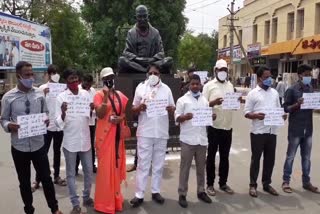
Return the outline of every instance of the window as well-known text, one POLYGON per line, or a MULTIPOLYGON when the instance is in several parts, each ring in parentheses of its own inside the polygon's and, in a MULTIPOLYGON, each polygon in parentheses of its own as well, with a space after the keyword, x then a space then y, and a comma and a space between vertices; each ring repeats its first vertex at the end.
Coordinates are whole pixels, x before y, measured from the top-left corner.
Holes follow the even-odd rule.
POLYGON ((277 38, 278 24, 278 18, 274 18, 272 21, 272 43, 273 43, 277 42, 277 38))
POLYGON ((304 9, 300 10, 298 10, 297 15, 297 38, 303 37, 304 23, 304 9))
POLYGON ((227 35, 224 35, 223 40, 223 46, 224 48, 227 47, 227 35))
POLYGON ((239 30, 239 37, 240 43, 242 43, 242 39, 243 31, 241 30, 239 30))
POLYGON ((294 27, 294 13, 289 13, 288 16, 287 21, 288 19, 287 24, 287 39, 289 40, 293 39, 294 27))
POLYGON ((270 40, 270 21, 265 21, 265 30, 264 43, 265 45, 269 44, 270 40))
POLYGON ((316 4, 315 23, 315 34, 320 34, 320 3, 316 4))
POLYGON ((252 41, 253 44, 257 43, 258 29, 258 25, 257 24, 253 26, 253 43, 252 41))

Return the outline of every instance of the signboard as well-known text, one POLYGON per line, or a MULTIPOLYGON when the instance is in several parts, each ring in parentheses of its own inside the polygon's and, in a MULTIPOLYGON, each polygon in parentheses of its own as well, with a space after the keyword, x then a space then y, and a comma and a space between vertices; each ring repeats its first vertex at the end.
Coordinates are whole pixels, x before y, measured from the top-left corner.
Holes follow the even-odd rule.
POLYGON ((90 97, 88 96, 79 96, 71 95, 67 97, 67 115, 74 116, 81 116, 90 117, 90 97))
POLYGON ((65 91, 67 87, 66 84, 54 83, 48 83, 49 90, 48 97, 52 98, 56 98, 61 92, 65 91))
POLYGON ((20 126, 20 128, 18 130, 18 138, 21 139, 29 137, 37 136, 42 135, 47 133, 47 128, 45 122, 46 118, 47 120, 47 116, 45 113, 42 113, 38 114, 34 114, 19 116, 17 118, 17 122, 20 126))
POLYGON ((264 112, 265 113, 264 124, 266 126, 283 126, 284 124, 284 120, 283 118, 284 112, 283 108, 274 108, 270 109, 265 109, 264 112))
POLYGON ((168 99, 151 99, 153 100, 148 100, 146 104, 147 104, 147 110, 146 108, 147 117, 156 117, 163 116, 167 115, 167 111, 166 108, 168 105, 168 99))
POLYGON ((204 85, 204 84, 208 79, 208 71, 195 71, 197 72, 192 72, 195 74, 199 76, 201 81, 201 84, 204 85))
POLYGON ((248 45, 247 52, 247 56, 249 59, 260 56, 261 52, 261 44, 259 43, 255 43, 257 44, 252 44, 248 45))
POLYGON ((15 69, 17 62, 21 61, 25 61, 30 62, 33 66, 33 68, 45 68, 52 63, 51 40, 51 35, 50 30, 47 26, 43 26, 17 17, 0 12, 0 69, 15 69))
POLYGON ((301 109, 320 109, 320 93, 303 93, 303 98, 304 100, 302 106, 301 104, 301 109))
POLYGON ((213 123, 212 118, 212 108, 210 107, 198 107, 200 108, 196 108, 192 109, 193 119, 192 117, 191 123, 192 121, 192 126, 212 126, 213 123))
POLYGON ((222 109, 227 110, 235 110, 240 109, 240 101, 239 99, 242 95, 242 93, 226 93, 224 97, 223 96, 222 109))
MULTIPOLYGON (((218 59, 223 59, 227 61, 228 62, 230 62, 230 48, 222 48, 224 49, 219 49, 218 52, 218 59)), ((242 52, 240 46, 241 45, 236 45, 235 47, 234 45, 233 56, 233 62, 240 62, 242 57, 243 57, 242 52)))

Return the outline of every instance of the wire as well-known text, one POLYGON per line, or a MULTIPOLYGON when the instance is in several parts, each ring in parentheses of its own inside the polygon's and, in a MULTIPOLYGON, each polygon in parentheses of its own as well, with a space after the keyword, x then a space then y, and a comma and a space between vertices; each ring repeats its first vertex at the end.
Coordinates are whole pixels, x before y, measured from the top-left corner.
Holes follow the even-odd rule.
POLYGON ((184 13, 186 13, 200 9, 206 7, 217 3, 222 1, 224 0, 217 0, 213 2, 205 5, 202 5, 202 6, 191 9, 186 9, 188 10, 184 13))
POLYGON ((193 3, 189 5, 186 6, 189 7, 194 5, 203 3, 209 0, 201 0, 203 1, 193 3))

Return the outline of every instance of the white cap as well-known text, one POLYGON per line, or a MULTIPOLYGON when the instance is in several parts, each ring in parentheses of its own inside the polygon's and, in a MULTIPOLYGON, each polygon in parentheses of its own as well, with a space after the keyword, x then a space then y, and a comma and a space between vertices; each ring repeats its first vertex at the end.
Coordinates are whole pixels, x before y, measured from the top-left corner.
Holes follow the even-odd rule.
POLYGON ((228 68, 227 62, 225 60, 221 59, 216 62, 215 68, 219 69, 224 68, 228 68))
POLYGON ((105 67, 107 68, 103 68, 100 73, 100 78, 102 79, 104 77, 111 76, 109 75, 114 75, 113 69, 110 67, 105 67))

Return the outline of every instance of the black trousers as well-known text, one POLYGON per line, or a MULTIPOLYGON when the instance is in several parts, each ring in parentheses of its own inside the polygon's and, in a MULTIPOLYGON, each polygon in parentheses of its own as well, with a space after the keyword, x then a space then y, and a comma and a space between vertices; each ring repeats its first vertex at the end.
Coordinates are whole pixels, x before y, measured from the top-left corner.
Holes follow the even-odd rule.
POLYGON ((51 176, 50 175, 50 168, 47 154, 45 146, 39 150, 34 152, 23 152, 19 151, 12 147, 11 150, 12 155, 18 177, 21 196, 25 206, 24 210, 26 214, 34 214, 34 208, 32 204, 33 202, 33 197, 31 189, 31 181, 30 183, 31 175, 31 162, 33 163, 34 167, 42 182, 44 194, 48 205, 52 213, 56 212, 58 209, 58 202, 55 196, 55 191, 51 176))
POLYGON ((226 185, 228 177, 229 171, 229 156, 232 140, 232 129, 228 130, 216 129, 212 127, 208 127, 207 129, 208 133, 208 143, 209 141, 208 149, 206 169, 207 177, 207 186, 212 186, 214 185, 215 175, 215 160, 217 151, 219 150, 220 161, 219 166, 219 185, 222 186, 226 185))
MULTIPOLYGON (((91 147, 92 155, 92 159, 93 169, 95 166, 95 144, 94 146, 95 142, 95 134, 96 126, 89 126, 90 130, 91 147)), ((80 162, 80 158, 78 154, 77 156, 76 163, 76 172, 78 172, 80 162)))
MULTIPOLYGON (((53 160, 54 174, 54 178, 56 178, 60 176, 60 171, 61 153, 61 149, 63 138, 63 131, 57 131, 51 132, 53 131, 47 131, 47 134, 44 135, 45 147, 45 149, 47 153, 48 154, 51 144, 52 138, 53 140, 53 160)), ((39 184, 40 181, 40 178, 38 174, 36 174, 36 180, 39 184)))
POLYGON ((271 179, 275 161, 276 147, 276 135, 270 134, 252 134, 251 132, 251 150, 252 152, 250 170, 250 186, 256 188, 257 186, 257 179, 259 174, 260 164, 260 160, 263 153, 263 167, 262 182, 263 186, 267 186, 271 184, 272 180, 271 179))

